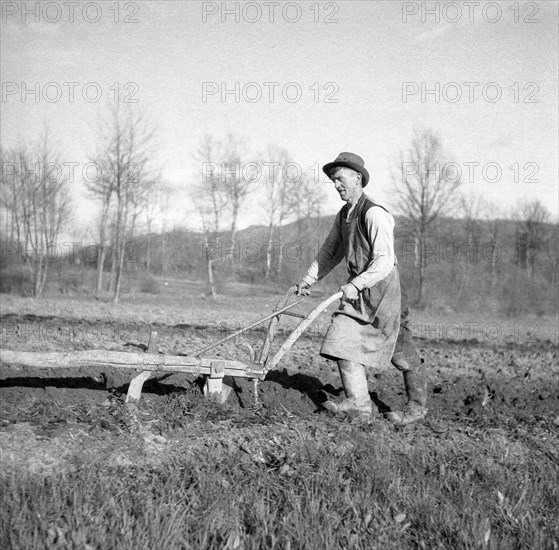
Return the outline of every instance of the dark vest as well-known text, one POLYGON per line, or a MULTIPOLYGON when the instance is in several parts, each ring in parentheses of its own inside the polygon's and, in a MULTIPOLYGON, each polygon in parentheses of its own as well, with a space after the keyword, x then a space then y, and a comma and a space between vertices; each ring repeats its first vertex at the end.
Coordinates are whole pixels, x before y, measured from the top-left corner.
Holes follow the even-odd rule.
POLYGON ((341 238, 348 271, 351 279, 362 273, 368 266, 373 259, 372 243, 368 241, 367 228, 365 218, 369 209, 375 206, 379 206, 388 212, 383 206, 377 204, 370 199, 363 193, 354 209, 348 217, 349 203, 343 206, 340 212, 340 218, 341 238))

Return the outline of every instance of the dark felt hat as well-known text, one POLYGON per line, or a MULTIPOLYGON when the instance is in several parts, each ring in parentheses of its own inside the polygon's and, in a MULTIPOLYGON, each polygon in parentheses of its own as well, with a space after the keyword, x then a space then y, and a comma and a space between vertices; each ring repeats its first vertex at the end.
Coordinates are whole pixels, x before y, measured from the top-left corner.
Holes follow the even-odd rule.
POLYGON ((364 160, 359 156, 353 153, 347 152, 341 152, 334 161, 323 166, 323 171, 329 178, 334 168, 345 167, 355 170, 362 175, 362 187, 364 187, 368 184, 369 178, 369 174, 364 165, 364 160))

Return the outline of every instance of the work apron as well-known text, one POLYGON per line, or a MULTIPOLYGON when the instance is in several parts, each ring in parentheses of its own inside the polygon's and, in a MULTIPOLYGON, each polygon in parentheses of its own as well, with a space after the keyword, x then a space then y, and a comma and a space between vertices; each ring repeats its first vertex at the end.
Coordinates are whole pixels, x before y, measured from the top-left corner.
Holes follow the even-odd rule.
MULTIPOLYGON (((320 352, 321 356, 335 360, 342 359, 360 363, 368 367, 383 368, 390 365, 398 336, 400 323, 401 292, 398 269, 395 265, 389 275, 371 288, 363 289, 354 302, 341 301, 339 308, 334 312, 320 352)), ((350 271, 349 282, 367 267, 368 260, 363 253, 363 236, 356 233, 360 231, 358 221, 360 212, 358 211, 348 218, 340 220, 344 253, 350 271), (355 272, 351 273, 350 264, 355 272)))

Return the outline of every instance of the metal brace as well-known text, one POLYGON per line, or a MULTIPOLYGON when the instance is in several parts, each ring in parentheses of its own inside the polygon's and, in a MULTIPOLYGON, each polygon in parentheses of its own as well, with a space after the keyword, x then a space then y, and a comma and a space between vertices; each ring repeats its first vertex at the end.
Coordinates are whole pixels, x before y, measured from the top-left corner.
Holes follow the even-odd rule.
MULTIPOLYGON (((147 381, 152 374, 152 371, 142 371, 131 380, 125 402, 131 406, 136 407, 140 399, 144 382, 147 381)), ((152 354, 157 353, 157 349, 156 345, 158 333, 155 331, 151 331, 146 352, 152 354)))
POLYGON ((225 365, 224 361, 220 360, 214 360, 216 361, 211 361, 210 366, 210 378, 215 379, 221 379, 224 377, 225 369, 225 365))
POLYGON ((204 394, 208 397, 212 397, 220 403, 225 403, 232 389, 231 387, 223 384, 223 380, 225 373, 225 363, 221 360, 215 360, 210 363, 210 374, 207 378, 204 388, 204 394))

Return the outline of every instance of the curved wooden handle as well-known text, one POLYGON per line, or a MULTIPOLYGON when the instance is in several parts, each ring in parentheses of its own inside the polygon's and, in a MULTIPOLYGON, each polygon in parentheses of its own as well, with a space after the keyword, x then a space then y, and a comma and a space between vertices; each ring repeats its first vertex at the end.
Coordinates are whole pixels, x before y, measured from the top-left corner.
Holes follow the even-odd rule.
MULTIPOLYGON (((270 348, 275 336, 275 330, 280 318, 276 316, 270 320, 267 333, 265 339, 258 361, 259 364, 265 364, 268 359, 270 348)), ((279 301, 276 306, 275 311, 279 310, 286 306, 289 299, 297 289, 296 284, 288 289, 283 297, 279 301)))
POLYGON ((273 357, 265 363, 264 371, 267 372, 275 367, 287 352, 306 329, 315 319, 318 315, 324 311, 329 305, 343 296, 343 292, 339 291, 322 302, 307 315, 289 336, 273 357))

